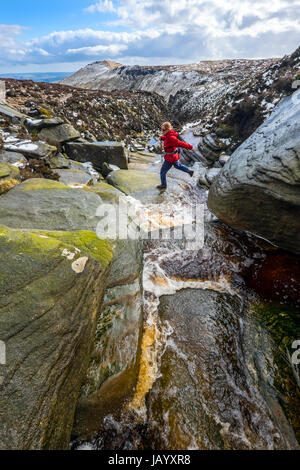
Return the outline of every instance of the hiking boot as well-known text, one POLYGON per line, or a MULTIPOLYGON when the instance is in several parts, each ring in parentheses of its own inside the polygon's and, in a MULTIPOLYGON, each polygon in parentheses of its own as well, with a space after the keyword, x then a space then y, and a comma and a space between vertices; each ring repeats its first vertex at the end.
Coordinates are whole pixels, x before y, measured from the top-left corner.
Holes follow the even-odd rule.
POLYGON ((193 169, 192 171, 191 169, 189 173, 191 177, 193 177, 194 173, 193 169))
POLYGON ((164 190, 168 187, 166 185, 160 184, 162 185, 158 185, 157 188, 157 189, 162 190, 164 190))

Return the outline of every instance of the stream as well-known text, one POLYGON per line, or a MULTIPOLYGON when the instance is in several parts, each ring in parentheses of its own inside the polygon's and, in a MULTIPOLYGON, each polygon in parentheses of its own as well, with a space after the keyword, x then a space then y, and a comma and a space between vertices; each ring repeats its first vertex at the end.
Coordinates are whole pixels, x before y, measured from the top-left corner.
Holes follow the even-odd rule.
MULTIPOLYGON (((204 205, 204 246, 199 249, 191 249, 187 239, 148 240, 144 242, 143 292, 144 314, 144 326, 138 380, 135 392, 118 413, 106 416, 101 432, 89 442, 81 443, 76 449, 162 449, 299 449, 300 427, 299 409, 300 399, 298 366, 292 362, 292 342, 300 338, 299 296, 300 288, 300 270, 299 257, 286 253, 254 235, 234 230, 217 220, 206 207, 207 191, 197 187, 197 167, 193 178, 172 168, 168 175, 168 187, 167 192, 147 191, 134 201, 141 211, 150 212, 153 220, 159 220, 168 225, 168 216, 198 205, 204 205), (272 269, 278 263, 282 270, 272 269)), ((160 165, 157 161, 145 171, 158 172, 160 165)), ((186 140, 191 141, 192 132, 189 128, 184 136, 186 140)), ((193 137, 193 144, 197 145, 197 138, 193 137)))

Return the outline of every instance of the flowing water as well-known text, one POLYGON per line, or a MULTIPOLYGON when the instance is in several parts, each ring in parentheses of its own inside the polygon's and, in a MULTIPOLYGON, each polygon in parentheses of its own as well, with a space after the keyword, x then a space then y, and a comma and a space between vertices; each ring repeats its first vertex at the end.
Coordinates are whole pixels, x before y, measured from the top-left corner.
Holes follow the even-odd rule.
MULTIPOLYGON (((298 410, 300 402, 298 368, 291 362, 292 342, 300 337, 299 310, 299 257, 284 253, 262 240, 249 234, 236 231, 215 220, 209 212, 205 204, 207 192, 197 187, 197 170, 192 178, 172 168, 168 176, 168 190, 160 196, 156 191, 143 193, 136 199, 131 197, 127 200, 136 207, 144 230, 149 232, 149 219, 154 229, 182 224, 181 215, 190 208, 204 203, 204 246, 199 249, 191 249, 187 239, 148 240, 144 242, 143 286, 144 290, 144 328, 141 351, 139 375, 135 393, 117 414, 107 416, 99 434, 90 443, 82 443, 79 448, 116 449, 286 449, 298 447, 300 423, 298 410), (277 274, 271 268, 279 258, 283 272, 277 274), (281 282, 285 264, 288 273, 281 282), (143 219, 143 214, 148 214, 147 223, 143 219)), ((158 171, 158 166, 149 169, 158 171)))

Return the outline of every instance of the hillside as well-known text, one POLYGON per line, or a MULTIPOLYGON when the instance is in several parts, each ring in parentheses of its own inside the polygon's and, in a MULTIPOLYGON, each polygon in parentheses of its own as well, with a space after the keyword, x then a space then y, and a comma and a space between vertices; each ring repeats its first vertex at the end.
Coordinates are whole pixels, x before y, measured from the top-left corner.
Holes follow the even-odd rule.
POLYGON ((101 89, 106 90, 123 89, 130 90, 134 89, 155 92, 164 97, 167 101, 178 92, 189 89, 198 90, 205 88, 216 87, 226 89, 230 85, 234 84, 253 74, 264 70, 276 61, 276 59, 256 60, 237 59, 238 60, 204 61, 194 64, 159 66, 129 66, 106 61, 94 62, 81 69, 74 74, 63 79, 61 83, 89 89, 101 89))
POLYGON ((7 103, 15 107, 21 112, 34 118, 38 118, 41 112, 58 117, 71 124, 81 133, 82 137, 91 140, 124 140, 128 143, 140 133, 151 134, 157 132, 162 122, 170 117, 165 101, 158 95, 140 91, 120 91, 108 92, 100 90, 96 91, 85 90, 59 84, 49 83, 37 83, 26 80, 5 79, 7 103))

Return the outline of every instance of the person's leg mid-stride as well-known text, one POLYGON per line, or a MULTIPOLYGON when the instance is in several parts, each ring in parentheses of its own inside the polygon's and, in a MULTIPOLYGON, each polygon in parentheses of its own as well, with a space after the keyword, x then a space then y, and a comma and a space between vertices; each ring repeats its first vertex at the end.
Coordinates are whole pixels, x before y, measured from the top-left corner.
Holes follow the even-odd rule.
POLYGON ((189 144, 182 141, 178 140, 178 133, 173 130, 171 123, 165 122, 162 126, 163 136, 160 137, 161 141, 161 149, 164 156, 164 162, 160 171, 161 183, 162 184, 156 187, 161 190, 167 188, 166 175, 167 173, 173 165, 177 169, 189 173, 192 177, 194 172, 186 166, 181 164, 178 160, 179 160, 180 156, 177 150, 178 147, 185 148, 191 150, 193 149, 193 146, 189 144))
POLYGON ((189 173, 192 177, 193 175, 193 170, 192 170, 186 166, 182 164, 178 161, 177 161, 173 164, 175 168, 184 172, 189 173))
POLYGON ((173 163, 169 162, 165 160, 164 160, 163 164, 161 168, 160 174, 161 180, 161 186, 165 187, 165 189, 167 185, 166 180, 166 175, 169 170, 170 170, 173 165, 173 163))

